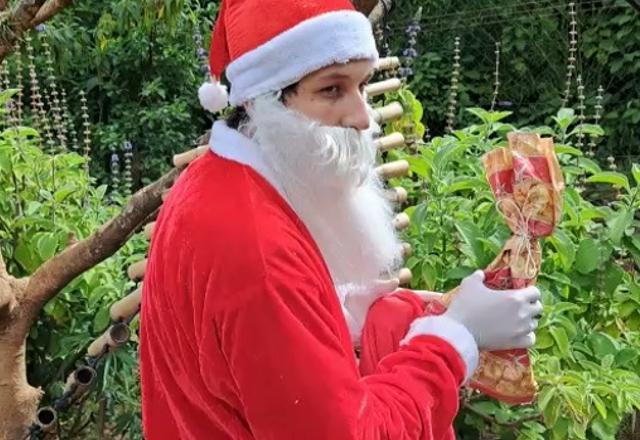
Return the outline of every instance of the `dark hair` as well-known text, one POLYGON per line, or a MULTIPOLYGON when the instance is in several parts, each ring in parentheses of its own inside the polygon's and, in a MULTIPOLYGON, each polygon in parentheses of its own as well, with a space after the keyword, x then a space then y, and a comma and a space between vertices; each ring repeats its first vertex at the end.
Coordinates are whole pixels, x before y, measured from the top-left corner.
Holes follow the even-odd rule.
MULTIPOLYGON (((227 117, 226 122, 227 126, 233 129, 238 130, 240 126, 248 122, 250 117, 243 106, 235 106, 231 111, 227 117)), ((295 83, 289 86, 288 86, 282 90, 281 98, 280 98, 282 102, 289 96, 296 93, 297 89, 298 83, 295 83)))

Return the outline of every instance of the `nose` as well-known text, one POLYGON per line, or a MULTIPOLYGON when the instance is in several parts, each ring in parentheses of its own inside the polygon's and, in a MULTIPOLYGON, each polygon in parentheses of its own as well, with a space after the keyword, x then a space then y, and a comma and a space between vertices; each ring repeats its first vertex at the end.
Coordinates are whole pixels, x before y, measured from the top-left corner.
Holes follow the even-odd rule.
POLYGON ((367 104, 365 98, 362 94, 359 93, 351 99, 351 102, 347 109, 341 125, 344 127, 353 128, 362 131, 367 130, 370 125, 369 115, 367 111, 367 104))

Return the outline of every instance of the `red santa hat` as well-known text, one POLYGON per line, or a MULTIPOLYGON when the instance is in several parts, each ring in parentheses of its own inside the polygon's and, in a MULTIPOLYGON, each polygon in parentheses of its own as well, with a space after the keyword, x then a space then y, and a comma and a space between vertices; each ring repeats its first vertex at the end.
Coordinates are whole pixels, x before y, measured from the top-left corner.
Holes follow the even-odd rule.
POLYGON ((336 63, 344 63, 356 59, 370 59, 377 63, 378 55, 371 26, 366 16, 356 11, 350 0, 223 0, 213 33, 209 57, 212 82, 204 84, 200 89, 199 95, 202 106, 213 113, 226 107, 227 101, 236 106, 267 92, 280 90, 298 81, 311 72, 336 63), (225 69, 227 79, 231 85, 230 97, 219 81, 225 69))

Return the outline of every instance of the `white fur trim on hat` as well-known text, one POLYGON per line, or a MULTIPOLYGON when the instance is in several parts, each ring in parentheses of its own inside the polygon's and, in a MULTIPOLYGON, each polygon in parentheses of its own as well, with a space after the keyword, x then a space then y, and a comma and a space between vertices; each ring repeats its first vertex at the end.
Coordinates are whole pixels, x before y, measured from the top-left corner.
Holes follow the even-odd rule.
POLYGON ((413 337, 423 335, 431 335, 439 337, 453 346, 464 362, 466 370, 464 384, 468 381, 475 371, 477 367, 479 359, 479 354, 477 345, 474 338, 465 326, 454 320, 446 316, 432 316, 419 318, 413 321, 407 334, 400 344, 407 344, 413 337))
POLYGON ((357 59, 370 59, 377 64, 378 56, 371 25, 367 17, 358 12, 345 10, 322 14, 302 22, 231 62, 226 69, 228 79, 231 84, 230 103, 235 106, 240 105, 266 92, 277 91, 297 82, 309 73, 336 63, 343 63, 357 59))
POLYGON ((228 96, 227 87, 223 85, 220 82, 216 81, 214 82, 207 82, 201 85, 198 91, 199 99, 201 106, 212 113, 215 113, 227 107, 228 103, 228 96))

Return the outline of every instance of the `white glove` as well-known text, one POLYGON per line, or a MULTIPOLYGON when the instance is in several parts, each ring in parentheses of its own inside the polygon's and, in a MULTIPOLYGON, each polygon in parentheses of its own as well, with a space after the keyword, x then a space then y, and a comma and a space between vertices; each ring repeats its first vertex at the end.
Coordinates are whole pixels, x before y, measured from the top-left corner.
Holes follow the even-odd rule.
POLYGON ((398 288, 399 280, 396 278, 388 280, 376 280, 364 285, 350 284, 352 283, 336 286, 336 288, 347 324, 349 328, 352 341, 354 345, 358 345, 363 327, 370 307, 378 298, 392 293, 398 288))
POLYGON ((533 286, 516 290, 504 290, 498 291, 490 289, 484 285, 484 272, 480 270, 464 279, 458 291, 448 309, 443 315, 463 325, 473 336, 480 350, 496 350, 520 348, 527 348, 533 346, 535 342, 535 336, 534 332, 538 324, 538 317, 543 311, 538 288, 533 286))

